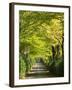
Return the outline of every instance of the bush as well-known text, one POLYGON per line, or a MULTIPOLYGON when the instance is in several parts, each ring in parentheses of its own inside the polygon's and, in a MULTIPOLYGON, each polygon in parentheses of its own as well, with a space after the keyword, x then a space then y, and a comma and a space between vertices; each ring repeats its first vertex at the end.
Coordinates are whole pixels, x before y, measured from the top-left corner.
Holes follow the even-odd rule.
POLYGON ((26 59, 26 72, 28 73, 31 69, 33 65, 35 62, 35 60, 29 57, 29 58, 26 59))
POLYGON ((26 64, 24 59, 20 54, 19 61, 19 75, 20 77, 19 78, 21 79, 25 77, 26 71, 26 64))
POLYGON ((53 60, 49 62, 48 66, 49 70, 57 76, 64 76, 64 61, 60 59, 59 60, 53 61, 53 60))
POLYGON ((64 61, 62 60, 57 60, 59 61, 55 63, 55 68, 56 70, 55 71, 58 76, 64 76, 64 61))
POLYGON ((55 73, 55 62, 54 61, 50 61, 48 65, 48 69, 53 73, 55 73))

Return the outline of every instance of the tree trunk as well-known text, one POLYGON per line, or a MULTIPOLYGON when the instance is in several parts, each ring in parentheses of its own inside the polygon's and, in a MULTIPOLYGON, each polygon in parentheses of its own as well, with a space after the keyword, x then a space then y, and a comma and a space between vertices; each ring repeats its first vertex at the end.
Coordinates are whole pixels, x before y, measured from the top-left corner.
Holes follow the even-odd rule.
POLYGON ((57 53, 56 58, 59 59, 60 55, 60 46, 58 45, 57 44, 56 49, 57 53))
POLYGON ((52 60, 56 61, 55 60, 55 49, 53 45, 52 47, 52 60))

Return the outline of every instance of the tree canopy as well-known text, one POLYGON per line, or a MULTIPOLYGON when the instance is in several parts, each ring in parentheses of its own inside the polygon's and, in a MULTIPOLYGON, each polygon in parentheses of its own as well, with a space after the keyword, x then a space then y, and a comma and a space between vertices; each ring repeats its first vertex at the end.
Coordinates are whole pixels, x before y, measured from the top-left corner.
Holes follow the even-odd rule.
POLYGON ((19 21, 20 19, 19 23, 20 29, 19 28, 20 36, 19 34, 20 38, 20 52, 22 53, 27 52, 31 55, 36 56, 34 57, 38 56, 45 57, 49 55, 50 53, 51 55, 51 48, 52 44, 53 46, 57 44, 62 44, 63 29, 64 27, 64 13, 48 12, 40 12, 32 11, 34 12, 30 11, 20 11, 19 18, 20 18, 19 21))

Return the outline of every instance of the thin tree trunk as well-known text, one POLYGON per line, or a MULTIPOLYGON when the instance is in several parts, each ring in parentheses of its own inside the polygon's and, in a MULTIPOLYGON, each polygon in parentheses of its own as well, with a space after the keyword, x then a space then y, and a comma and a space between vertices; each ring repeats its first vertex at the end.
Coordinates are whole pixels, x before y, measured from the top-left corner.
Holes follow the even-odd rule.
POLYGON ((52 48, 52 60, 55 61, 55 49, 53 45, 52 48))
POLYGON ((57 44, 56 49, 57 53, 56 58, 59 59, 60 55, 60 46, 58 45, 57 44))

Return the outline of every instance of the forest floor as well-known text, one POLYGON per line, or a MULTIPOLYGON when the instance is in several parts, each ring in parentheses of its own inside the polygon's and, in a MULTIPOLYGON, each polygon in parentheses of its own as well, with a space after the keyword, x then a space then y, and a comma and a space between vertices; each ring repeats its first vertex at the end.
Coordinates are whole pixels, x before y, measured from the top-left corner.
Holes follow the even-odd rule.
POLYGON ((55 77, 55 75, 51 73, 48 69, 43 63, 44 62, 38 61, 34 64, 36 65, 33 65, 32 70, 31 68, 30 73, 29 71, 26 77, 28 79, 38 78, 42 78, 55 77))

